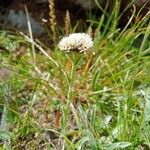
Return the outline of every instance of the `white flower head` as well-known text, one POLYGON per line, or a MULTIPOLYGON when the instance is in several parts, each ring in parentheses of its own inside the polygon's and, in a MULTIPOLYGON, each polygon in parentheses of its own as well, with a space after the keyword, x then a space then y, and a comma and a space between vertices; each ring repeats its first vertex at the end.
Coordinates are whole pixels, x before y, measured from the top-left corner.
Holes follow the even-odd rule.
POLYGON ((85 33, 73 33, 67 36, 62 38, 59 43, 58 45, 59 49, 67 52, 73 51, 86 52, 92 48, 93 46, 93 41, 91 37, 89 37, 91 36, 85 33))

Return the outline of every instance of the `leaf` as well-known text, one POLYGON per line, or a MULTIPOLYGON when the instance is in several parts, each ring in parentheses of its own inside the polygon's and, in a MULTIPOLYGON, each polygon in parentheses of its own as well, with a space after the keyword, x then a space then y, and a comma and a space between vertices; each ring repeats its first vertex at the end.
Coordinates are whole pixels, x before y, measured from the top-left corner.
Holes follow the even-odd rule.
POLYGON ((87 136, 89 140, 89 145, 91 149, 92 150, 98 149, 98 144, 96 139, 93 134, 90 130, 86 130, 85 133, 87 136))
POLYGON ((83 137, 82 139, 77 142, 76 146, 77 150, 82 150, 82 146, 83 147, 85 143, 89 141, 89 138, 87 137, 83 137))
POLYGON ((54 111, 55 115, 55 128, 58 128, 56 129, 60 128, 60 124, 61 114, 60 110, 55 109, 57 110, 54 111))
POLYGON ((116 143, 108 144, 104 147, 108 150, 113 150, 119 148, 126 148, 132 145, 131 144, 130 142, 118 142, 116 143))
POLYGON ((146 95, 146 102, 145 106, 144 119, 146 121, 150 121, 150 96, 148 95, 146 95))
POLYGON ((72 58, 68 58, 68 59, 65 65, 65 70, 66 72, 70 72, 72 67, 73 63, 71 59, 72 58))
POLYGON ((116 126, 112 131, 111 135, 107 137, 106 142, 109 143, 113 142, 113 141, 116 137, 117 139, 119 135, 122 134, 123 130, 123 124, 119 124, 121 125, 116 126))
POLYGON ((92 85, 93 91, 96 91, 97 90, 97 86, 98 80, 100 76, 100 69, 97 69, 93 79, 92 85))
POLYGON ((148 95, 146 91, 142 90, 141 91, 141 92, 145 99, 144 110, 144 120, 145 122, 150 121, 150 97, 149 93, 148 95))
POLYGON ((3 140, 9 140, 10 138, 10 134, 9 134, 5 131, 0 130, 0 139, 3 140))
POLYGON ((85 66, 84 71, 85 74, 88 70, 92 62, 92 55, 91 53, 88 57, 88 59, 85 66))

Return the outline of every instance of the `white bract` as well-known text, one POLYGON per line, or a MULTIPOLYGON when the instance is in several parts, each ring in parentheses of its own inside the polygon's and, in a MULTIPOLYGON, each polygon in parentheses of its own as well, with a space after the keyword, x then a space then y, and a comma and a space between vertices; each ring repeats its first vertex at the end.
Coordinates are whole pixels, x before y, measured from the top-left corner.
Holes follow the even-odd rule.
POLYGON ((58 46, 60 50, 68 52, 73 51, 86 52, 92 48, 93 46, 93 41, 90 35, 89 35, 85 33, 73 33, 67 36, 62 38, 59 43, 58 46))

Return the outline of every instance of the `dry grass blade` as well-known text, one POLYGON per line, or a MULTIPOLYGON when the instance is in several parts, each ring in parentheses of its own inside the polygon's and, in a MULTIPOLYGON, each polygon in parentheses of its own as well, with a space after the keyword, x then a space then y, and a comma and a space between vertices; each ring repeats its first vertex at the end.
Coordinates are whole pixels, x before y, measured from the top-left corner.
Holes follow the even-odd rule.
MULTIPOLYGON (((33 42, 33 37, 31 25, 30 19, 27 7, 25 4, 25 9, 27 20, 28 27, 30 38, 33 42)), ((36 59, 35 48, 33 43, 31 43, 32 49, 33 61, 34 65, 36 63, 36 59)))

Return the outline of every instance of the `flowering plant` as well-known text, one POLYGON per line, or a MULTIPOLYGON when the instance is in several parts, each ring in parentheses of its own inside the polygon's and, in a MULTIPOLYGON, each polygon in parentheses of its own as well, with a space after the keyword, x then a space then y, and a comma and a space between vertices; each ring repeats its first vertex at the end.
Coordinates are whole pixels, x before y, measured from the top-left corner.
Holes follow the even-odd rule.
POLYGON ((84 53, 91 49, 93 46, 93 41, 91 37, 89 37, 91 36, 85 33, 73 33, 68 36, 62 38, 59 43, 58 46, 60 50, 68 52, 73 51, 75 51, 84 52, 84 53))

